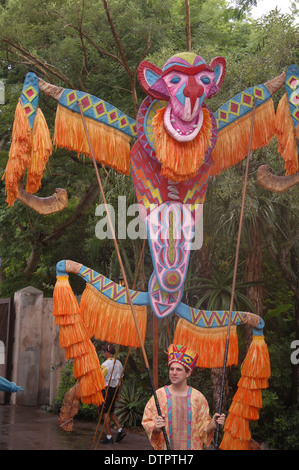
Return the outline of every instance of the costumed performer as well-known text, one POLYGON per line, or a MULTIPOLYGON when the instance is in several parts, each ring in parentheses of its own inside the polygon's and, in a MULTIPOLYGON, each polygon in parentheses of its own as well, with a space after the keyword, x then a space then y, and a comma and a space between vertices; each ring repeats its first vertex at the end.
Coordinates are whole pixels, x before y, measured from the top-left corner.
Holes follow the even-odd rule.
POLYGON ((110 418, 114 422, 118 430, 116 439, 116 443, 122 440, 126 435, 125 431, 122 428, 114 411, 115 407, 115 402, 120 398, 121 384, 121 379, 123 372, 123 368, 122 364, 119 360, 114 358, 115 353, 115 349, 113 345, 109 344, 103 348, 105 360, 101 366, 102 373, 105 379, 106 387, 106 391, 104 407, 103 411, 106 434, 106 438, 100 440, 101 443, 110 445, 114 443, 111 433, 111 429, 110 418))
POLYGON ((168 349, 168 355, 169 377, 171 384, 163 387, 157 390, 157 397, 160 407, 162 416, 158 416, 155 402, 153 397, 149 400, 145 408, 142 423, 151 444, 154 450, 166 450, 165 440, 161 429, 165 427, 172 450, 203 450, 203 445, 210 446, 217 424, 224 427, 225 415, 216 413, 212 419, 209 415, 209 406, 207 401, 203 394, 187 384, 187 380, 196 364, 199 355, 194 351, 185 346, 172 344, 168 349))

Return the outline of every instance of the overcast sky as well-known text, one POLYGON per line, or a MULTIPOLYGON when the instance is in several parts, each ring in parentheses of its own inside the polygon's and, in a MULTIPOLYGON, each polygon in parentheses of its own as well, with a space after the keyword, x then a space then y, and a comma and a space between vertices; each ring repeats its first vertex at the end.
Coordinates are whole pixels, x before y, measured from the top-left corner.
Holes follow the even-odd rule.
POLYGON ((258 0, 257 7, 252 7, 252 15, 254 18, 258 18, 272 10, 276 8, 277 6, 281 13, 290 13, 289 5, 291 4, 291 0, 258 0))

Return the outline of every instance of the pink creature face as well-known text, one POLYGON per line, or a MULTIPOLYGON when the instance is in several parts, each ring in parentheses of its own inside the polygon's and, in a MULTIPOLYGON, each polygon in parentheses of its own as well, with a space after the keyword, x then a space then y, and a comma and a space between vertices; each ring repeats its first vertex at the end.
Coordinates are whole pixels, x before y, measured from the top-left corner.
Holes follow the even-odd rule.
POLYGON ((168 133, 175 139, 181 141, 190 141, 194 139, 200 130, 203 122, 203 114, 202 107, 205 99, 211 98, 218 92, 224 79, 226 66, 224 57, 215 57, 208 66, 201 56, 196 55, 192 53, 183 53, 171 57, 165 64, 162 70, 147 61, 143 61, 139 67, 139 80, 143 88, 152 98, 169 101, 164 116, 164 125, 168 133))
POLYGON ((193 120, 198 115, 203 102, 209 94, 209 92, 213 84, 215 76, 214 72, 203 70, 193 75, 187 74, 180 71, 173 70, 165 75, 163 78, 169 92, 170 98, 169 102, 175 115, 184 121, 189 122, 193 120))

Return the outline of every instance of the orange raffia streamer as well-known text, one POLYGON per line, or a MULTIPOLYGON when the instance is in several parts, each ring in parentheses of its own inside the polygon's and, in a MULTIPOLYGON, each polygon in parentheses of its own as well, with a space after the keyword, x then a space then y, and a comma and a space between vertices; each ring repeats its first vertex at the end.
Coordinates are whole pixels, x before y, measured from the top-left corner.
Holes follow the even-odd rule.
POLYGON ((205 152, 211 143, 212 129, 212 124, 208 109, 203 108, 203 115, 204 115, 202 127, 196 138, 189 142, 179 142, 172 138, 167 132, 164 127, 164 115, 166 108, 158 109, 152 121, 155 143, 156 155, 161 164, 161 174, 169 179, 176 181, 184 181, 195 176, 203 163, 205 158, 205 152))
POLYGON ((30 193, 35 193, 40 188, 42 176, 49 158, 52 154, 53 148, 51 137, 45 118, 40 108, 38 108, 35 118, 32 131, 32 143, 30 159, 27 170, 27 178, 26 191, 30 193))
MULTIPOLYGON (((252 118, 252 111, 246 115, 218 132, 217 142, 211 154, 214 162, 210 174, 213 176, 217 175, 226 169, 236 164, 244 159, 248 152, 248 143, 250 135, 252 118)), ((251 146, 251 151, 255 150, 260 147, 266 146, 275 134, 275 113, 273 101, 270 99, 255 109, 255 115, 251 146)))
POLYGON ((253 336, 253 339, 241 368, 241 377, 238 384, 238 388, 231 405, 229 409, 229 414, 226 420, 224 428, 224 435, 219 449, 226 450, 249 450, 251 435, 250 433, 249 420, 259 420, 259 410, 262 406, 262 389, 268 388, 268 382, 271 372, 268 349, 264 340, 264 336, 253 336))
MULTIPOLYGON (((130 150, 130 137, 119 131, 107 125, 98 122, 90 118, 85 117, 88 132, 94 153, 95 159, 99 162, 109 166, 124 174, 129 175, 130 171, 130 160, 129 156, 130 150)), ((73 112, 62 106, 58 105, 55 122, 55 129, 53 141, 59 147, 63 147, 81 154, 92 156, 82 120, 80 114, 73 112)))
MULTIPOLYGON (((82 318, 88 329, 90 334, 101 340, 122 345, 136 348, 141 347, 130 305, 117 303, 109 299, 101 293, 90 284, 87 284, 82 296, 80 304, 82 318)), ((147 319, 147 306, 135 306, 135 312, 143 343, 145 338, 147 319)))
POLYGON ((54 291, 53 298, 53 313, 55 320, 55 324, 59 325, 59 335, 61 348, 65 348, 66 359, 73 359, 73 372, 75 377, 79 383, 79 396, 82 402, 88 404, 92 403, 96 405, 102 404, 104 400, 101 390, 105 389, 105 381, 100 366, 98 357, 95 349, 90 339, 89 333, 80 314, 80 309, 77 301, 69 283, 68 276, 57 276, 57 280, 54 291))
MULTIPOLYGON (((180 319, 176 327, 174 338, 174 344, 187 344, 192 349, 196 351, 199 355, 197 367, 206 368, 219 368, 223 366, 223 359, 225 350, 227 330, 227 327, 211 328, 203 328, 192 324, 184 319, 180 319)), ((232 326, 231 329, 230 340, 228 352, 228 364, 229 366, 238 364, 238 339, 236 330, 236 326, 232 326)))
POLYGON ((284 94, 279 103, 277 108, 276 117, 276 133, 277 139, 279 144, 278 151, 281 155, 285 163, 286 175, 295 174, 298 170, 298 151, 296 139, 296 134, 295 127, 292 120, 289 106, 287 94, 284 94))
POLYGON ((13 206, 15 201, 19 194, 18 184, 26 169, 30 157, 31 147, 31 131, 29 122, 20 99, 16 108, 12 134, 12 141, 9 153, 9 157, 4 174, 2 178, 3 180, 5 176, 5 187, 7 198, 6 200, 9 206, 13 206))

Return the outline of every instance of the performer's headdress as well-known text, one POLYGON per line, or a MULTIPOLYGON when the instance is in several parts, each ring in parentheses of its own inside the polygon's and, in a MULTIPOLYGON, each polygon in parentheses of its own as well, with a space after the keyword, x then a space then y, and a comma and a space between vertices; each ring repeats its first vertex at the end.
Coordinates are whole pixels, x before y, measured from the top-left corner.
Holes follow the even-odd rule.
POLYGON ((187 347, 188 346, 178 345, 173 344, 169 346, 168 351, 168 366, 170 366, 173 362, 177 362, 188 368, 191 372, 193 369, 196 365, 198 358, 198 354, 193 350, 187 347))

